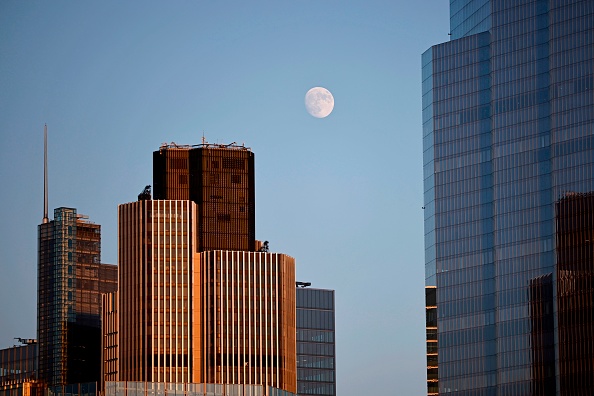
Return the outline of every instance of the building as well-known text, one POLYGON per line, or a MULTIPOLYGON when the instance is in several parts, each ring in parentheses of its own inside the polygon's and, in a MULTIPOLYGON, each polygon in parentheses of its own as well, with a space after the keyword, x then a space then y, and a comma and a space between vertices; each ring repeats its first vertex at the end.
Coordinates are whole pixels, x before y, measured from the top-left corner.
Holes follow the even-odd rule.
MULTIPOLYGON (((591 394, 592 362, 580 353, 594 355, 593 345, 575 331, 563 330, 578 323, 564 325, 563 290, 573 276, 565 268, 567 262, 555 209, 576 194, 590 194, 594 186, 594 2, 573 0, 561 2, 537 0, 500 1, 496 0, 460 0, 451 2, 450 21, 451 41, 434 46, 423 54, 423 141, 426 286, 436 287, 439 393, 458 395, 508 395, 591 394), (571 345, 580 355, 565 354, 566 345, 571 345), (565 381, 570 371, 582 380, 565 381)), ((592 272, 590 245, 584 244, 575 253, 583 270, 592 272)), ((580 318, 580 330, 591 328, 592 316, 572 307, 572 312, 580 318)), ((573 302, 591 313, 591 301, 573 296, 573 302)))
POLYGON ((255 230, 253 218, 254 179, 253 154, 243 146, 202 145, 198 147, 182 146, 167 146, 155 153, 155 200, 146 191, 141 194, 138 201, 120 205, 118 211, 119 291, 104 298, 103 371, 105 381, 134 381, 152 383, 202 384, 207 383, 225 384, 264 385, 294 393, 296 389, 295 314, 295 266, 293 257, 269 251, 254 239, 255 230))
POLYGON ((200 253, 200 273, 202 317, 194 323, 201 323, 202 343, 199 347, 200 354, 197 358, 202 364, 202 378, 196 382, 234 384, 262 384, 296 393, 297 368, 296 364, 295 261, 292 257, 279 253, 234 251, 211 251, 200 253))
POLYGON ((309 283, 297 282, 296 294, 297 342, 297 386, 299 395, 336 395, 336 362, 335 339, 335 290, 309 288, 309 283))
POLYGON ((426 313, 426 346, 427 380, 427 394, 430 396, 438 395, 438 363, 437 330, 437 317, 436 294, 436 286, 426 286, 425 291, 426 313))
POLYGON ((100 381, 101 375, 101 294, 117 290, 117 266, 100 263, 101 240, 100 225, 90 222, 86 216, 77 214, 76 209, 62 207, 54 210, 54 220, 50 221, 44 215, 44 222, 39 225, 38 300, 38 378, 50 387, 60 387, 70 384, 100 381))
MULTIPOLYGON (((582 194, 568 194, 556 202, 556 234, 557 264, 555 273, 556 283, 556 319, 558 349, 554 356, 559 361, 558 374, 558 385, 564 394, 586 394, 594 389, 594 332, 594 192, 582 194)), ((548 366, 551 373, 555 367, 548 366)))
POLYGON ((36 379, 37 375, 37 354, 38 346, 35 339, 17 339, 23 344, 0 350, 0 396, 42 396, 44 388, 42 383, 36 379))
POLYGON ((248 148, 234 144, 224 145, 202 143, 196 146, 178 145, 162 145, 159 150, 153 153, 153 198, 157 200, 190 200, 197 204, 198 213, 197 222, 197 251, 226 250, 255 251, 255 198, 254 153, 248 148))
POLYGON ((196 205, 190 200, 141 200, 136 202, 120 205, 118 209, 118 229, 119 299, 119 380, 175 383, 192 382, 193 366, 192 362, 194 337, 194 299, 198 297, 194 290, 194 239, 196 205))
POLYGON ((138 382, 116 381, 110 381, 105 384, 105 396, 134 396, 141 395, 168 396, 275 396, 295 396, 294 394, 277 388, 261 385, 226 384, 210 383, 160 383, 138 382))

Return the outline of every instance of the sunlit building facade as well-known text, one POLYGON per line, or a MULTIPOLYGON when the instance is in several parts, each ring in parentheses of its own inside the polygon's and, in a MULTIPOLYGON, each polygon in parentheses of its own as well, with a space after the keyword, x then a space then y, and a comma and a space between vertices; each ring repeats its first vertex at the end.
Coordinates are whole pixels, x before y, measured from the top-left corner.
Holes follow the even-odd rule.
POLYGON ((293 258, 283 254, 263 252, 228 251, 211 251, 200 254, 201 313, 201 317, 194 320, 195 326, 202 336, 201 345, 196 346, 200 353, 194 360, 203 366, 198 371, 204 374, 194 382, 233 384, 263 384, 292 392, 296 391, 297 370, 296 366, 295 289, 295 263, 293 258))
POLYGON ((335 294, 334 290, 312 288, 308 287, 296 287, 297 325, 297 386, 299 395, 321 395, 336 396, 336 391, 335 306, 335 294))
POLYGON ((37 356, 38 346, 35 340, 26 340, 18 339, 25 344, 0 350, 0 396, 42 396, 44 388, 43 384, 37 380, 37 356))
POLYGON ((293 257, 271 252, 255 241, 253 153, 242 145, 203 145, 197 146, 164 145, 154 155, 154 197, 145 189, 138 201, 120 205, 118 211, 119 291, 104 297, 103 378, 107 381, 134 381, 153 384, 205 384, 265 385, 291 393, 296 392, 295 311, 295 266, 293 257))
POLYGON ((100 225, 90 222, 86 216, 77 214, 76 209, 62 207, 54 210, 54 220, 45 222, 39 225, 38 300, 37 330, 38 338, 38 378, 50 387, 57 387, 69 384, 101 381, 101 294, 117 290, 117 266, 100 263, 101 241, 100 225))
POLYGON ((108 381, 105 386, 105 396, 137 396, 141 395, 164 396, 295 396, 293 393, 280 389, 259 384, 250 385, 240 384, 196 383, 163 383, 141 382, 113 381, 108 381))
POLYGON ((426 286, 425 290, 426 312, 426 346, 427 380, 427 396, 434 396, 439 394, 438 381, 438 363, 437 330, 437 317, 436 294, 436 286, 426 286))
POLYGON ((558 347, 555 357, 558 362, 558 386, 564 395, 586 394, 593 391, 594 387, 594 250, 594 192, 582 194, 567 194, 556 203, 556 217, 557 267, 554 275, 556 279, 556 307, 557 317, 556 326, 558 330, 556 334, 558 347))
POLYGON ((226 250, 255 251, 255 199, 254 154, 249 148, 234 144, 224 145, 204 143, 200 145, 192 146, 171 144, 161 146, 159 150, 153 153, 153 198, 159 200, 190 200, 197 204, 197 220, 196 251, 226 250))
POLYGON ((591 292, 573 293, 592 270, 591 247, 586 242, 566 256, 567 241, 562 237, 564 220, 556 214, 574 198, 594 190, 594 2, 573 0, 561 2, 534 0, 503 1, 493 0, 459 0, 450 2, 450 41, 432 47, 423 54, 423 118, 425 246, 426 285, 436 288, 438 371, 438 392, 456 395, 563 395, 591 393, 592 364, 592 343, 580 334, 591 327, 591 292))
POLYGON ((263 384, 291 391, 296 388, 294 259, 286 255, 264 252, 228 251, 214 251, 195 253, 193 247, 196 203, 186 200, 143 200, 119 206, 119 237, 120 289, 117 295, 107 296, 104 333, 104 359, 106 380, 182 383, 263 384), (117 358, 112 354, 115 343, 119 349, 117 358))
MULTIPOLYGON (((193 369, 192 350, 194 335, 192 322, 195 296, 194 283, 193 233, 197 206, 189 200, 141 200, 136 202, 120 205, 118 213, 119 301, 117 308, 119 320, 118 342, 119 346, 119 357, 118 362, 119 380, 158 382, 192 382, 193 369)), ((112 328, 106 327, 104 332, 113 332, 112 328)))

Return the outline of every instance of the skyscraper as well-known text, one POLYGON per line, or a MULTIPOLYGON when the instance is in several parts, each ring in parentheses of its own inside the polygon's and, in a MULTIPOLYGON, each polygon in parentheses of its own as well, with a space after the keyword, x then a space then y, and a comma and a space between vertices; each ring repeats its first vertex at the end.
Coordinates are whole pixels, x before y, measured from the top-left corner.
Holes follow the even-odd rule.
POLYGON ((101 294, 117 290, 117 266, 100 263, 100 225, 90 222, 86 216, 77 214, 76 209, 62 207, 54 210, 54 220, 50 221, 44 215, 44 222, 39 225, 38 302, 38 377, 50 387, 63 386, 69 384, 88 382, 96 382, 100 381, 101 343, 101 294))
MULTIPOLYGON (((594 1, 566 1, 522 0, 510 2, 494 0, 460 0, 450 2, 450 42, 434 46, 423 54, 423 123, 426 284, 436 289, 439 392, 463 395, 505 395, 586 394, 591 392, 592 365, 592 360, 563 352, 568 345, 594 356, 594 347, 575 331, 564 331, 563 289, 569 283, 563 280, 565 264, 556 207, 576 194, 587 194, 594 190, 594 1), (564 365, 573 373, 580 372, 582 380, 566 381, 564 365)), ((584 311, 571 309, 583 329, 592 327, 591 301, 575 297, 573 304, 584 304, 584 311)), ((591 245, 583 244, 581 249, 573 252, 584 272, 592 271, 591 245)))
POLYGON ((193 381, 193 346, 198 335, 193 332, 200 329, 192 325, 200 306, 193 301, 200 296, 194 288, 194 237, 196 206, 191 200, 142 200, 121 205, 118 209, 119 295, 119 380, 180 383, 193 381))
POLYGON ((296 290, 297 324, 297 386, 299 395, 321 395, 336 396, 336 362, 335 339, 335 313, 334 290, 311 288, 307 287, 309 283, 298 282, 296 290))
POLYGON ((222 145, 205 143, 197 146, 179 145, 162 145, 159 150, 153 153, 153 198, 160 200, 191 200, 197 204, 197 240, 196 251, 221 250, 255 251, 255 200, 254 155, 250 149, 236 144, 222 145))
POLYGON ((254 222, 253 155, 249 149, 232 145, 202 145, 198 148, 189 146, 162 147, 154 155, 155 199, 143 191, 138 201, 120 205, 118 210, 119 292, 105 299, 104 373, 107 380, 186 384, 191 383, 235 384, 270 386, 294 393, 296 389, 295 316, 295 266, 293 257, 261 249, 256 251, 254 222))

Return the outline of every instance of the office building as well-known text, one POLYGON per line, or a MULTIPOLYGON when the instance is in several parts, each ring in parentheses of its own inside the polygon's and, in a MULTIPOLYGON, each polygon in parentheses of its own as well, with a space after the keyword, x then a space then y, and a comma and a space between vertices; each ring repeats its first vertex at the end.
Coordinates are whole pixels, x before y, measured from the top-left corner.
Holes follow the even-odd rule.
POLYGON ((51 388, 78 383, 96 382, 100 380, 101 366, 101 294, 117 290, 117 266, 100 263, 101 240, 100 225, 90 222, 87 217, 76 213, 76 209, 62 207, 54 210, 54 220, 50 221, 45 214, 43 223, 39 225, 38 300, 38 378, 51 388))
POLYGON ((427 392, 428 396, 433 396, 438 395, 438 363, 437 330, 437 317, 436 294, 436 286, 426 286, 425 289, 426 315, 426 348, 427 380, 427 392))
POLYGON ((37 375, 37 354, 38 346, 35 339, 17 339, 23 345, 18 345, 0 350, 0 396, 42 396, 44 388, 42 383, 36 379, 37 375))
POLYGON ((295 335, 294 259, 286 255, 264 252, 224 251, 194 252, 195 240, 196 203, 186 200, 141 200, 119 206, 119 304, 106 303, 104 335, 104 356, 111 356, 106 349, 118 344, 117 368, 106 369, 105 374, 118 370, 117 375, 110 375, 107 380, 179 383, 259 384, 272 386, 293 392, 296 386, 295 335), (108 333, 117 334, 117 340, 107 341, 108 333), (118 316, 108 319, 109 314, 118 311, 118 316), (118 330, 113 329, 114 323, 119 323, 118 330))
POLYGON ((564 218, 555 215, 576 196, 586 197, 594 188, 594 1, 493 0, 460 0, 450 2, 450 41, 430 48, 422 57, 425 247, 426 286, 436 287, 438 392, 456 395, 506 395, 591 394, 592 385, 592 360, 583 357, 594 355, 593 344, 581 335, 592 323, 590 291, 577 293, 577 279, 592 271, 591 246, 587 244, 565 256, 564 218))
POLYGON ((295 396, 295 394, 284 390, 268 386, 262 385, 225 384, 211 383, 160 383, 138 382, 116 381, 108 381, 105 385, 105 396, 135 396, 142 395, 165 396, 271 396, 295 396))
MULTIPOLYGON (((594 192, 580 194, 568 194, 556 202, 556 231, 557 267, 554 275, 556 279, 556 305, 557 319, 556 324, 558 331, 556 335, 558 346, 555 357, 558 361, 558 385, 564 394, 570 395, 585 394, 594 388, 594 235, 594 192)), ((552 372, 552 366, 547 369, 552 372)))
POLYGON ((199 382, 231 384, 263 384, 295 393, 297 386, 295 308, 295 260, 291 257, 280 253, 233 251, 212 251, 200 253, 200 276, 202 308, 201 318, 194 323, 201 323, 202 345, 198 346, 201 354, 196 358, 201 362, 203 375, 199 382))
POLYGON ((309 283, 297 282, 296 295, 297 341, 297 386, 299 395, 336 395, 336 362, 335 339, 335 313, 334 290, 310 288, 309 283))
POLYGON ((155 153, 155 195, 153 200, 147 190, 140 195, 138 201, 120 205, 118 212, 119 292, 104 297, 103 376, 106 381, 136 381, 148 383, 265 385, 291 392, 296 392, 295 311, 295 266, 293 257, 269 251, 254 239, 253 204, 253 154, 245 146, 204 145, 198 147, 182 146, 168 146, 155 153))
POLYGON ((250 149, 236 144, 222 145, 204 143, 196 146, 170 144, 161 146, 159 150, 153 153, 153 198, 157 200, 190 200, 197 204, 197 223, 196 246, 197 251, 226 250, 255 251, 255 200, 254 155, 250 149))
POLYGON ((150 200, 142 200, 119 206, 118 215, 119 293, 119 379, 129 381, 172 382, 192 382, 191 373, 192 340, 194 336, 192 324, 193 293, 193 234, 196 211, 194 202, 185 200, 156 201, 150 200))

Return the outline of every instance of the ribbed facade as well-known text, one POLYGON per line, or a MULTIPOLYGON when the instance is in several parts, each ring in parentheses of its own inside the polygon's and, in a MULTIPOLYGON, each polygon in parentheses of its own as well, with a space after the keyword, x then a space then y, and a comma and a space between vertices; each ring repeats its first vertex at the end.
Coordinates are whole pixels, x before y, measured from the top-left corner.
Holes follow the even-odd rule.
POLYGON ((558 365, 559 387, 562 395, 577 395, 588 394, 594 390, 594 191, 586 194, 568 194, 556 203, 557 255, 557 268, 556 272, 557 286, 558 365))
POLYGON ((221 251, 200 253, 201 280, 203 285, 202 296, 204 309, 202 318, 204 337, 201 346, 204 377, 199 382, 237 384, 264 384, 296 393, 296 387, 295 269, 293 258, 282 254, 257 252, 221 251))
POLYGON ((131 381, 170 382, 190 382, 192 370, 191 352, 193 335, 192 318, 193 300, 193 244, 196 208, 194 202, 183 200, 154 201, 145 200, 121 205, 118 212, 119 256, 119 380, 131 381))
POLYGON ((290 392, 296 392, 295 268, 294 259, 286 255, 268 252, 265 245, 256 253, 255 221, 254 155, 248 147, 232 145, 177 146, 164 144, 153 155, 153 201, 148 193, 141 194, 137 202, 120 205, 118 214, 119 296, 105 298, 104 376, 106 380, 180 384, 200 383, 272 386, 290 392))
POLYGON ((117 381, 119 369, 119 317, 118 312, 119 296, 118 292, 102 294, 102 360, 102 377, 103 381, 117 381))

